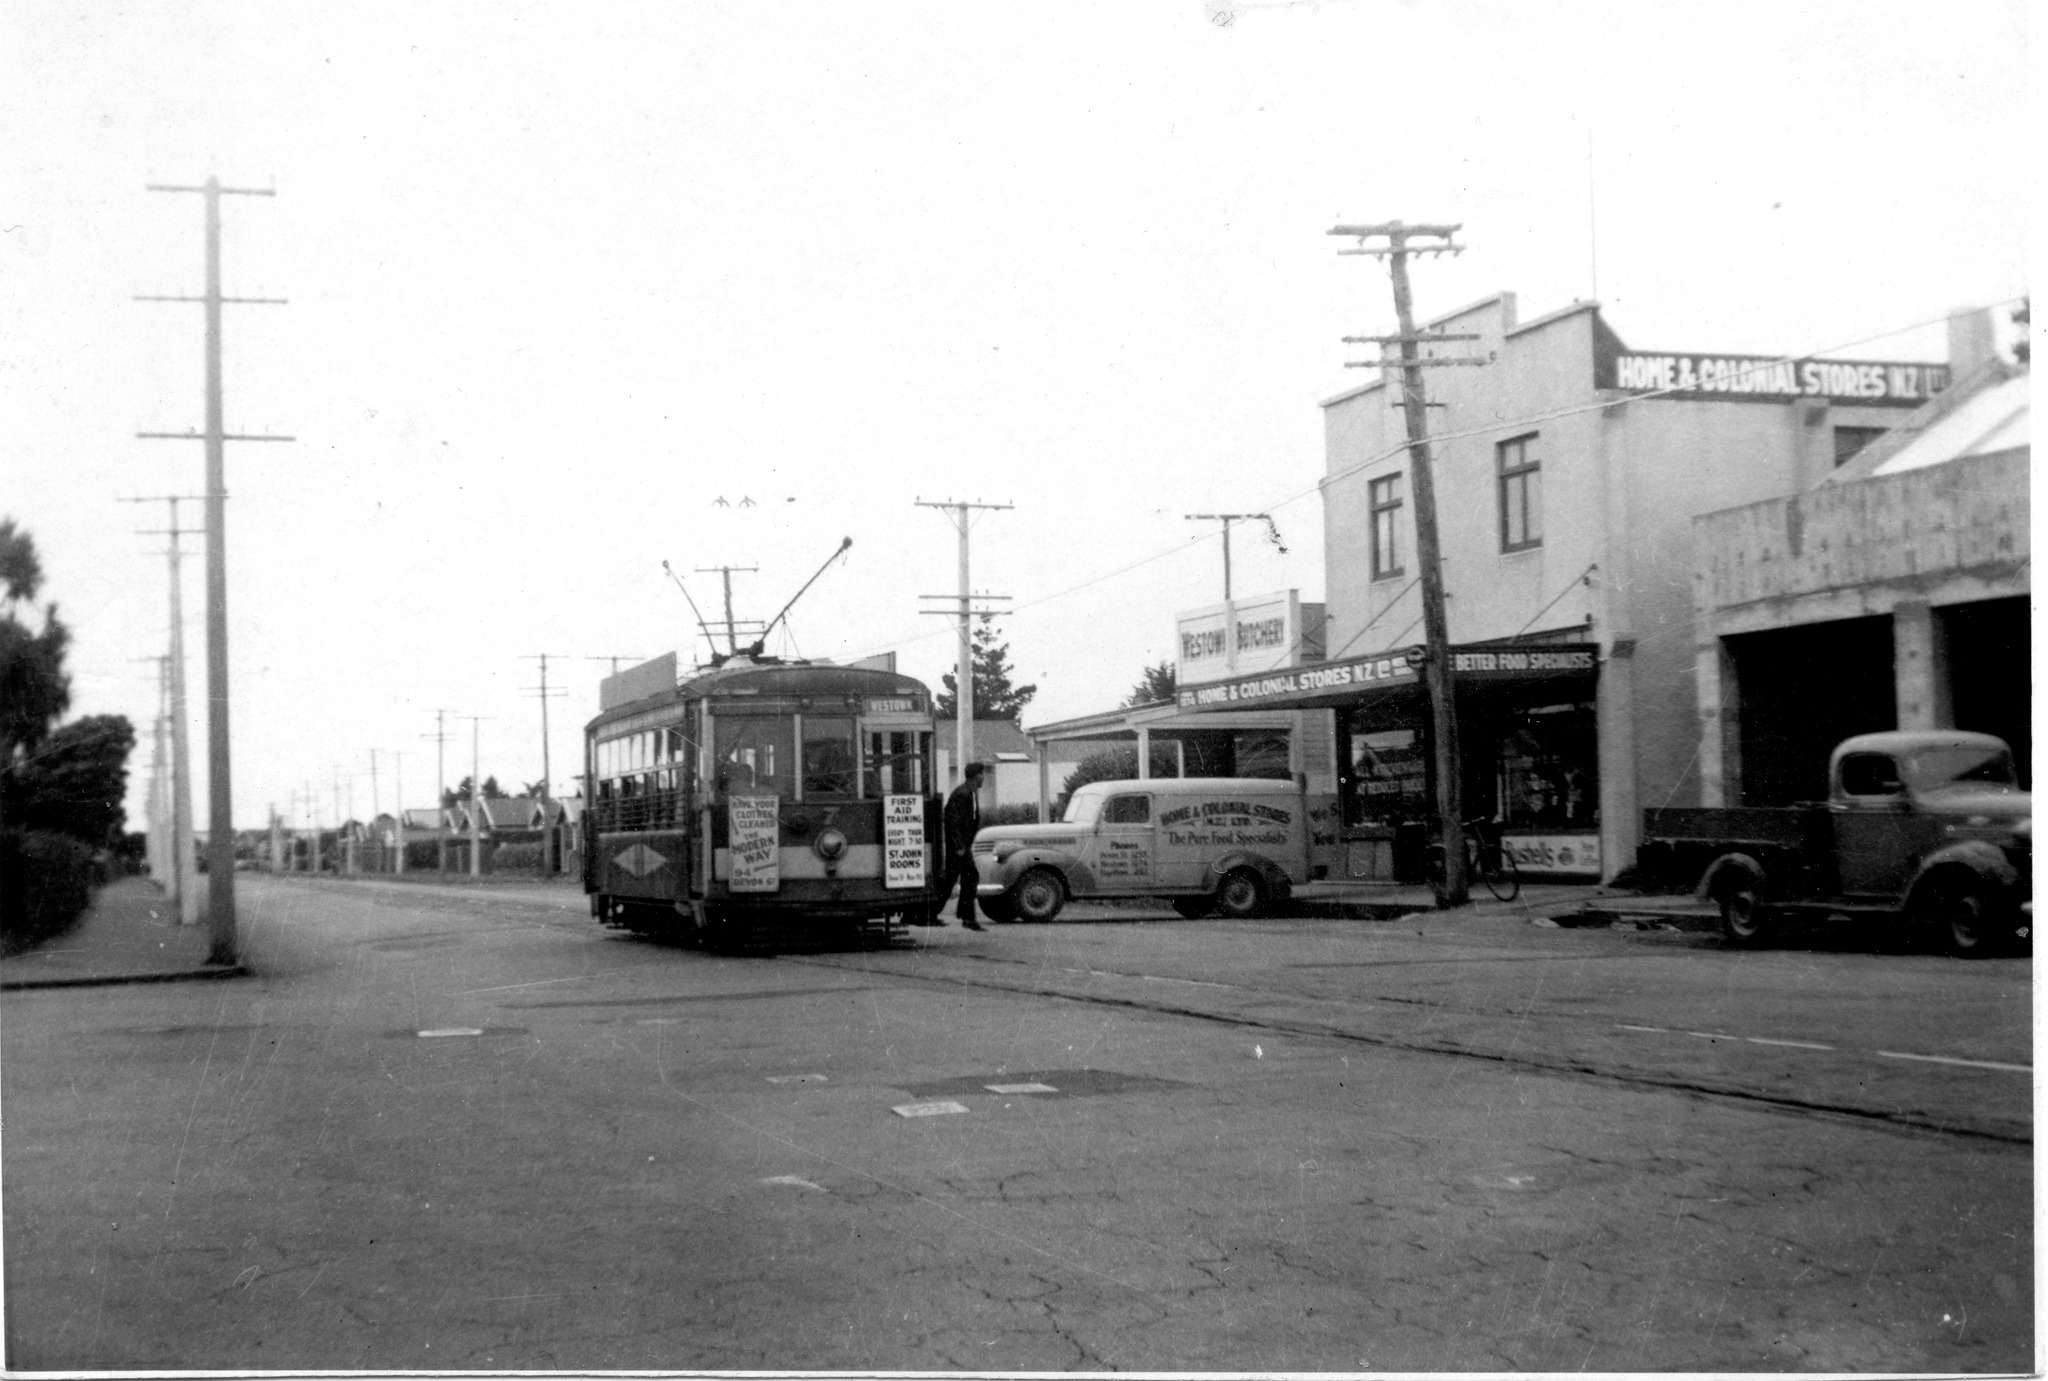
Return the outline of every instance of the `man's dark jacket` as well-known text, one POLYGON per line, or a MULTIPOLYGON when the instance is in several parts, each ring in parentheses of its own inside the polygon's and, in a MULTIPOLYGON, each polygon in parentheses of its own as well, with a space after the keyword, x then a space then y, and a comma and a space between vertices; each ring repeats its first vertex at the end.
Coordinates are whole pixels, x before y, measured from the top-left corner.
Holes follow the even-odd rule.
POLYGON ((968 853, 980 824, 980 812, 978 798, 979 778, 964 781, 951 792, 946 802, 943 814, 946 850, 949 857, 968 853))

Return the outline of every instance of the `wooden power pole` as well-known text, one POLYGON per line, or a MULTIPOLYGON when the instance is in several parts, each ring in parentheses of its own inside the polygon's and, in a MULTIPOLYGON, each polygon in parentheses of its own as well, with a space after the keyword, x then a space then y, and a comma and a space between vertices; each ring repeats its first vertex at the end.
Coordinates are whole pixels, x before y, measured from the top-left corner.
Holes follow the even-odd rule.
POLYGON ((1437 899, 1440 907, 1462 906, 1469 899, 1461 802, 1461 767, 1428 428, 1428 406, 1423 379, 1424 368, 1489 363, 1473 357, 1423 357, 1421 344, 1479 338, 1475 335, 1416 334, 1406 260, 1410 254, 1459 254, 1463 247, 1451 242, 1460 225, 1408 225, 1398 220, 1379 224, 1335 226, 1328 234, 1357 238, 1358 246, 1339 253, 1369 255, 1387 259, 1399 331, 1393 336, 1345 337, 1347 343, 1374 343, 1383 347, 1382 358, 1360 365, 1400 371, 1402 400, 1409 450, 1425 640, 1423 679, 1430 709, 1436 804, 1445 862, 1437 899))

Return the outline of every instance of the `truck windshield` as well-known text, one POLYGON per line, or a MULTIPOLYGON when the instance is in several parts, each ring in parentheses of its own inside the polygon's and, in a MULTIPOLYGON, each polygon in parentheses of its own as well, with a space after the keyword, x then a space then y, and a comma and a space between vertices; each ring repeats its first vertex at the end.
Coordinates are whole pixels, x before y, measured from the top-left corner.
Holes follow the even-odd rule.
POLYGON ((2010 753, 2004 748, 1945 747, 1924 750, 1913 754, 1905 760, 1905 772, 1909 787, 1920 794, 1951 790, 1992 788, 2016 790, 2016 774, 2010 753))
POLYGON ((1086 825, 1093 823, 1100 811, 1104 797, 1094 794, 1078 794, 1069 801, 1062 819, 1062 823, 1086 825))

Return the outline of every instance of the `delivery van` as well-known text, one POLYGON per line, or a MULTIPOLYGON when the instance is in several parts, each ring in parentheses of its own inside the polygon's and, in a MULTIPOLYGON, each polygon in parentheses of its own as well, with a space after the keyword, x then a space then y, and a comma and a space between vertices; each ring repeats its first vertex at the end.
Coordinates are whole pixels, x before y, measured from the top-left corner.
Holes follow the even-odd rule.
POLYGON ((1164 897, 1187 918, 1215 912, 1238 918, 1258 915, 1311 877, 1311 800, 1294 780, 1254 778, 1156 778, 1089 783, 1075 790, 1059 823, 992 826, 978 832, 972 848, 980 879, 976 900, 984 913, 997 920, 1052 921, 1070 897, 1164 897))

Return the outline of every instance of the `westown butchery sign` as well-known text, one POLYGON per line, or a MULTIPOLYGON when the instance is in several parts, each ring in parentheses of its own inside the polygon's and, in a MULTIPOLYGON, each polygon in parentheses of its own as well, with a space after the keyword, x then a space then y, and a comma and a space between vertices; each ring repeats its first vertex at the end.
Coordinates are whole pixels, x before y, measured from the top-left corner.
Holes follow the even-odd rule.
POLYGON ((1594 387, 1636 392, 1677 400, 1783 402, 1810 397, 1849 405, 1920 406, 1948 387, 1951 372, 1946 364, 1782 358, 1702 354, 1665 354, 1601 349, 1594 354, 1594 387))

